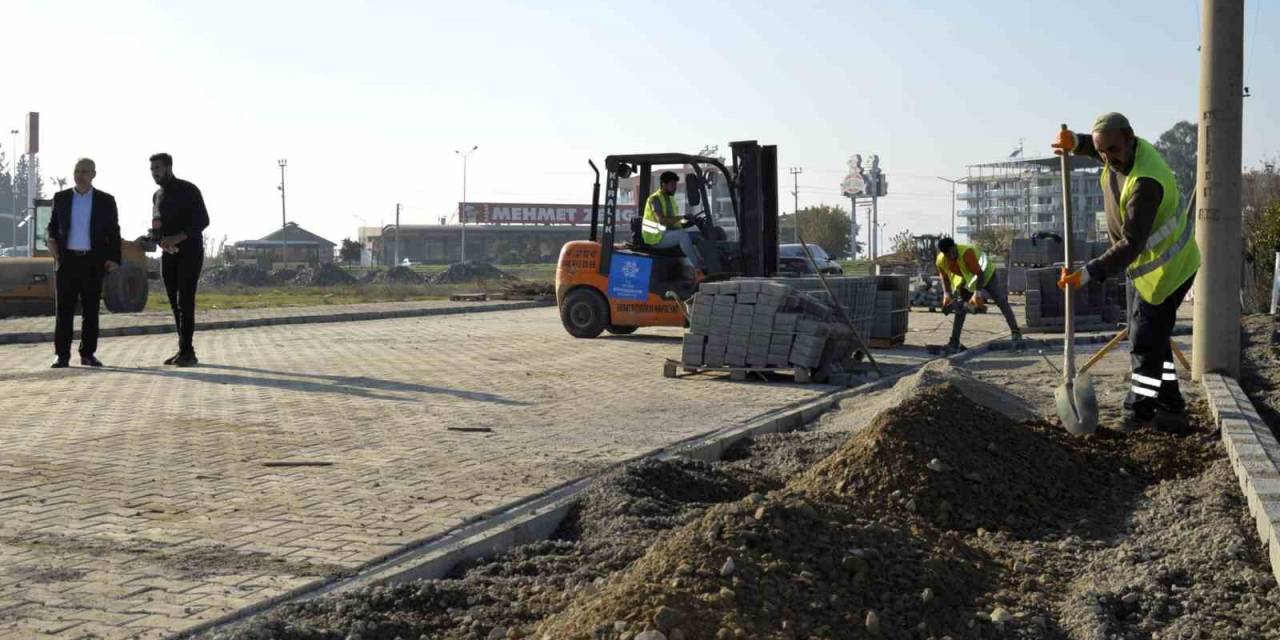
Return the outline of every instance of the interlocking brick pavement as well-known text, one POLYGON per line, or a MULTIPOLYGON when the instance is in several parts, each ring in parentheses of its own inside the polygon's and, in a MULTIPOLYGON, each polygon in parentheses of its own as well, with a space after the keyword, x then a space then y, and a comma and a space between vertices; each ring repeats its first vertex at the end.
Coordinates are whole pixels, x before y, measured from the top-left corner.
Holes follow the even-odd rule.
MULTIPOLYGON (((196 320, 198 330, 207 329, 212 325, 223 325, 227 328, 234 324, 257 323, 267 319, 307 319, 316 320, 337 315, 376 314, 425 314, 453 311, 486 311, 518 304, 532 305, 532 302, 510 301, 458 302, 439 300, 255 308, 251 309, 197 309, 196 320)), ((174 323, 172 313, 168 311, 111 314, 102 309, 99 328, 108 335, 142 335, 144 329, 162 328, 171 330, 174 323), (129 333, 126 329, 139 329, 129 333)), ((53 341, 54 320, 53 316, 30 316, 26 317, 0 317, 0 344, 25 342, 53 341)), ((77 340, 79 336, 80 321, 78 315, 75 323, 77 340)))
POLYGON ((706 377, 663 379, 661 358, 679 356, 678 330, 646 330, 634 336, 577 341, 562 331, 554 308, 484 314, 228 330, 196 334, 203 366, 182 370, 158 364, 174 350, 171 335, 103 339, 98 355, 111 368, 51 370, 48 344, 0 346, 0 384, 6 400, 0 413, 0 637, 161 637, 288 591, 330 573, 349 570, 412 541, 447 530, 469 518, 622 460, 700 433, 736 424, 785 404, 817 396, 827 389, 777 383, 744 385, 706 377), (276 460, 329 466, 263 466, 276 460), (490 428, 491 432, 449 431, 449 427, 490 428))

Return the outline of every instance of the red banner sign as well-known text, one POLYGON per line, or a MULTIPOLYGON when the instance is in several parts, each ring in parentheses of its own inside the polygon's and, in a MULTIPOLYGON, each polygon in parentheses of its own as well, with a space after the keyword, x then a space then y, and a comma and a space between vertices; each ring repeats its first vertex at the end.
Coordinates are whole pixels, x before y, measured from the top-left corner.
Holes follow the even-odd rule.
MULTIPOLYGON (((591 220, 591 205, 546 204, 534 203, 498 203, 468 202, 465 206, 465 215, 461 218, 468 224, 517 225, 589 225, 591 220)), ((632 205, 619 205, 618 210, 618 222, 627 222, 636 215, 636 207, 632 205)), ((459 211, 463 210, 463 204, 459 203, 459 211)), ((603 215, 603 204, 601 204, 601 215, 603 215)))

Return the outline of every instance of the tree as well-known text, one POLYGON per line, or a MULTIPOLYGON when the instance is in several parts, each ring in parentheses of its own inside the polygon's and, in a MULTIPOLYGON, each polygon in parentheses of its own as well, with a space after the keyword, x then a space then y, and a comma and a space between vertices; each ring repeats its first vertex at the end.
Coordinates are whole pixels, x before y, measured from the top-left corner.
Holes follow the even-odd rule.
POLYGON ((905 254, 909 255, 913 249, 913 243, 911 231, 909 229, 905 229, 901 232, 890 237, 890 245, 894 254, 905 254))
POLYGON ((361 258, 362 248, 359 243, 348 238, 343 238, 339 254, 341 262, 359 262, 361 258))
MULTIPOLYGON (((802 209, 799 213, 800 231, 806 243, 819 245, 833 258, 850 257, 850 219, 848 213, 837 206, 819 205, 802 209)), ((779 220, 779 241, 783 243, 791 242, 794 235, 794 215, 780 215, 779 220)))
POLYGON ((1011 229, 986 228, 971 235, 970 241, 984 252, 992 256, 1007 256, 1011 247, 1012 241, 1017 235, 1017 230, 1011 229))
POLYGON ((1266 164, 1262 170, 1252 170, 1244 173, 1241 186, 1245 248, 1245 256, 1252 261, 1255 289, 1252 293, 1252 299, 1259 307, 1258 311, 1269 310, 1271 287, 1274 275, 1275 253, 1280 246, 1280 172, 1276 172, 1276 164, 1266 164))
POLYGON ((1196 174, 1198 125, 1187 121, 1180 121, 1167 131, 1163 133, 1153 145, 1159 152, 1174 174, 1176 182, 1184 203, 1195 187, 1196 174))

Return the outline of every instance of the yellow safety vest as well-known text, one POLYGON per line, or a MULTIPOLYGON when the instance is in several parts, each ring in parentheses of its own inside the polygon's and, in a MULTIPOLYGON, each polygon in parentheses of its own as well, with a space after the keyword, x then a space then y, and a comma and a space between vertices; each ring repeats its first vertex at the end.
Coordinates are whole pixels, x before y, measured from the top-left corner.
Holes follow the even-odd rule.
MULTIPOLYGON (((1155 179, 1162 186, 1163 195, 1151 233, 1143 250, 1126 271, 1144 301, 1158 305, 1194 275, 1200 264, 1200 254, 1195 239, 1193 220, 1180 209, 1180 197, 1173 173, 1152 145, 1138 137, 1133 168, 1124 183, 1119 201, 1119 215, 1123 226, 1128 205, 1139 178, 1155 179)), ((1109 187, 1109 168, 1105 166, 1101 173, 1101 183, 1104 193, 1109 187)))
POLYGON ((990 263, 986 254, 976 247, 971 245, 957 243, 955 246, 958 252, 957 264, 959 264, 961 273, 957 274, 951 272, 945 253, 938 252, 935 263, 940 272, 946 275, 952 286, 952 290, 964 288, 974 293, 986 286, 995 272, 995 265, 990 263), (971 273, 964 259, 965 254, 970 251, 975 252, 979 266, 982 270, 981 284, 977 284, 978 274, 971 273))
POLYGON ((666 226, 662 220, 677 217, 677 209, 674 197, 666 195, 660 188, 647 198, 643 214, 642 231, 642 237, 645 243, 650 245, 659 243, 662 239, 666 226))

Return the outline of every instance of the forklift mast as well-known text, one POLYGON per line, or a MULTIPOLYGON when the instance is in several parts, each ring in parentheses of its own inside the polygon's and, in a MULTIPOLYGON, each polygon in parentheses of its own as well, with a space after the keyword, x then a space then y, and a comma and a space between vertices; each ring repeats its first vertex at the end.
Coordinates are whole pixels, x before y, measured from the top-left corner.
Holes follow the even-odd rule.
POLYGON ((743 262, 743 275, 753 277, 769 277, 776 274, 778 266, 778 200, 777 177, 777 150, 775 145, 760 146, 756 141, 740 141, 731 143, 736 186, 740 195, 740 207, 741 215, 739 231, 743 262))

